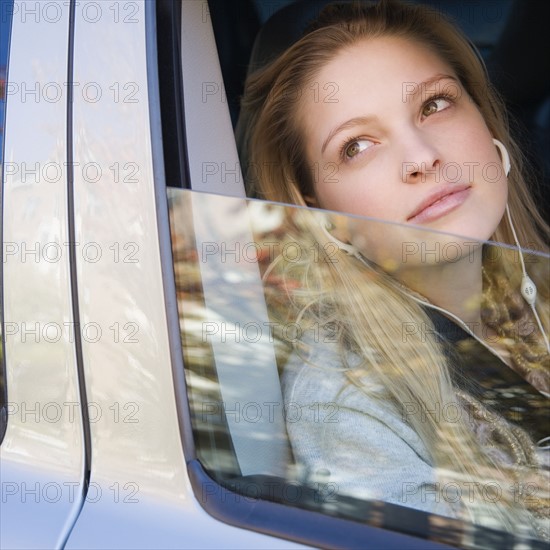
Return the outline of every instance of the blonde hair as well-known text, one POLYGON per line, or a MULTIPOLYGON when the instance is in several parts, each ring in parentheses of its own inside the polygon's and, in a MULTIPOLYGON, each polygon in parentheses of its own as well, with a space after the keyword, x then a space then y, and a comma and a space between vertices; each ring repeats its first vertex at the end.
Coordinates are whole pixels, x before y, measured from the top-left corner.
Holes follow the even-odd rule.
MULTIPOLYGON (((338 259, 310 257, 292 265, 292 278, 300 278, 299 289, 288 291, 297 318, 305 324, 328 318, 339 327, 342 362, 351 349, 365 359, 362 367, 348 370, 349 380, 369 395, 369 389, 360 383, 363 374, 374 371, 391 399, 398 407, 412 402, 425 411, 435 404, 460 403, 474 421, 449 422, 444 418, 410 416, 410 424, 422 439, 442 478, 464 483, 494 480, 503 487, 514 481, 536 478, 538 487, 544 487, 533 444, 525 433, 499 417, 485 430, 476 429, 489 417, 481 404, 454 386, 442 345, 417 333, 402 341, 403 322, 412 322, 419 326, 433 326, 424 309, 406 294, 396 280, 378 270, 371 270, 355 258, 340 252, 338 259)), ((505 144, 511 156, 508 203, 520 242, 536 250, 547 250, 541 234, 547 234, 548 227, 538 212, 525 181, 521 151, 511 138, 502 103, 490 85, 486 72, 476 52, 456 28, 439 13, 418 5, 406 5, 393 0, 383 0, 367 6, 356 3, 330 6, 323 11, 308 33, 269 65, 253 74, 247 80, 239 128, 242 156, 248 166, 248 185, 251 194, 270 200, 301 205, 306 205, 304 196, 314 195, 314 182, 309 168, 296 112, 301 103, 291 100, 312 81, 319 70, 343 49, 363 39, 390 35, 416 41, 428 47, 450 66, 482 114, 492 135, 505 144)), ((485 322, 507 337, 511 331, 510 302, 520 311, 515 317, 528 317, 532 314, 517 292, 521 275, 519 264, 505 252, 499 260, 485 261, 483 316, 485 322), (506 301, 501 300, 505 285, 506 301)), ((485 507, 480 494, 473 502, 463 503, 472 520, 496 518, 500 527, 512 531, 528 517, 523 504, 506 497, 485 507)), ((548 358, 539 341, 528 343, 520 339, 511 352, 513 358, 530 356, 530 369, 538 370, 547 378, 548 358)), ((319 227, 314 218, 305 211, 296 217, 320 245, 317 249, 322 253, 330 239, 319 227)), ((503 217, 492 238, 497 243, 515 245, 507 219, 503 217)), ((532 507, 535 514, 549 517, 548 494, 544 493, 532 507)), ((539 285, 544 327, 548 329, 548 292, 539 285)), ((536 261, 532 266, 532 278, 542 283, 549 274, 536 261)), ((281 270, 289 277, 289 269, 279 262, 281 270)))

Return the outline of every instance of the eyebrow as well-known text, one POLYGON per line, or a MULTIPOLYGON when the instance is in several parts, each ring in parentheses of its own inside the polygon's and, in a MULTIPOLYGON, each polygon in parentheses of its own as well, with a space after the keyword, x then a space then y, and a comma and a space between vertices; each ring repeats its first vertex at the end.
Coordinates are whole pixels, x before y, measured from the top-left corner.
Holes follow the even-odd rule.
MULTIPOLYGON (((358 116, 360 117, 355 117, 346 121, 331 131, 323 143, 321 150, 321 154, 323 154, 328 144, 333 138, 336 135, 344 130, 360 125, 365 125, 378 120, 378 116, 358 116)), ((438 74, 426 80, 416 86, 416 90, 411 93, 409 97, 415 97, 420 93, 426 90, 426 88, 442 80, 447 79, 452 80, 458 84, 459 83, 458 79, 450 75, 444 74, 438 74)))
POLYGON ((323 143, 321 151, 321 154, 323 154, 328 144, 332 139, 336 135, 346 129, 356 126, 361 125, 365 125, 378 120, 378 117, 374 116, 360 116, 348 120, 331 131, 323 143))
MULTIPOLYGON (((428 87, 439 82, 439 81, 448 79, 453 81, 460 86, 459 80, 455 77, 451 75, 443 74, 438 74, 430 78, 417 85, 415 90, 409 94, 408 93, 409 97, 416 97, 420 93, 425 92, 428 87)), ((413 84, 417 83, 410 83, 413 84)))

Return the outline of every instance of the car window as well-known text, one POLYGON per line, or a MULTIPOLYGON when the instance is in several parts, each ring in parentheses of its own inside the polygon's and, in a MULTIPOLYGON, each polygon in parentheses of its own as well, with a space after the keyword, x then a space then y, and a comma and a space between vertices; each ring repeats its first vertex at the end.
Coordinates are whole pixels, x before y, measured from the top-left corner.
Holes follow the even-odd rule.
MULTIPOLYGON (((4 126, 7 90, 8 51, 11 22, 11 17, 13 9, 13 0, 0 0, 0 217, 3 212, 2 204, 3 190, 3 165, 5 128, 4 126)), ((0 316, 2 316, 0 320, 0 434, 0 443, 4 434, 7 420, 6 415, 7 392, 5 376, 5 360, 3 350, 4 332, 3 321, 3 285, 2 268, 0 265, 0 316)), ((0 220, 0 240, 2 240, 2 258, 4 262, 4 251, 2 224, 0 220)))
MULTIPOLYGON (((524 252, 492 242, 476 243, 452 234, 442 240, 437 234, 367 218, 338 215, 264 201, 169 189, 170 223, 182 350, 193 445, 184 445, 195 494, 207 512, 234 524, 317 546, 356 545, 358 540, 371 540, 373 547, 388 545, 390 535, 411 536, 411 547, 444 544, 466 548, 511 547, 543 548, 546 529, 543 508, 548 497, 545 463, 548 459, 548 366, 543 342, 549 323, 545 304, 536 320, 520 301, 521 314, 513 311, 517 293, 497 305, 509 274, 505 264, 525 264, 545 301, 548 295, 549 256, 537 250, 524 252), (482 283, 494 292, 483 310, 484 325, 465 324, 430 304, 406 287, 378 288, 377 277, 402 263, 456 262, 468 248, 490 266, 491 276, 482 283), (351 279, 345 266, 366 260, 333 238, 332 230, 361 225, 364 235, 376 235, 382 247, 392 244, 398 248, 399 256, 365 264, 351 279), (417 355, 428 347, 442 370, 430 371, 417 355), (488 327, 494 312, 508 316, 505 334, 488 327), (523 456, 501 446, 520 437, 523 456), (536 348, 529 365, 518 365, 532 345, 536 348), (412 389, 436 391, 429 399, 419 399, 412 389), (401 313, 399 324, 384 323, 393 317, 396 307, 401 313), (504 339, 509 348, 496 350, 490 344, 504 339), (514 474, 502 463, 523 465, 514 474), (448 382, 454 394, 439 395, 448 382), (437 381, 443 371, 447 381, 440 388, 437 381), (483 441, 471 442, 472 429, 483 441)), ((214 111, 221 124, 220 103, 227 107, 235 128, 241 163, 223 160, 229 143, 222 131, 208 131, 205 143, 193 138, 187 145, 188 159, 200 159, 202 171, 190 171, 188 184, 178 186, 229 196, 244 180, 249 196, 255 196, 255 184, 278 163, 255 163, 247 157, 247 109, 258 97, 240 107, 245 75, 290 44, 327 2, 240 0, 232 4, 210 0, 201 21, 212 22, 224 82, 214 71, 191 85, 191 68, 184 78, 187 138, 196 137, 191 122, 199 112, 199 126, 209 129, 214 111), (286 20, 276 12, 288 7, 286 20), (246 13, 235 26, 235 13, 246 13), (201 89, 201 101, 192 98, 201 89)), ((486 63, 490 60, 518 2, 425 2, 448 14, 469 36, 486 63)), ((330 82, 323 88, 312 86, 313 104, 338 104, 333 94, 338 83, 330 82)), ((314 179, 339 177, 339 164, 313 163, 314 179)), ((199 36, 183 32, 183 63, 199 36)), ((301 92, 291 87, 285 98, 295 101, 301 92)), ((516 269, 513 282, 522 284, 516 269)), ((530 249, 538 246, 520 239, 530 249)), ((465 286, 458 276, 454 286, 465 286)))
MULTIPOLYGON (((497 468, 500 458, 484 459, 483 477, 476 478, 453 459, 437 468, 424 442, 430 438, 422 429, 460 428, 474 421, 480 430, 496 430, 508 421, 517 435, 536 443, 548 436, 549 400, 529 384, 516 364, 499 361, 485 345, 499 335, 471 336, 475 325, 462 324, 426 304, 415 302, 420 310, 396 325, 389 323, 388 294, 377 287, 378 270, 344 254, 325 228, 361 224, 362 232, 386 236, 385 249, 391 250, 392 234, 401 260, 407 262, 453 261, 465 250, 484 255, 499 280, 503 261, 519 262, 518 250, 488 242, 482 245, 460 236, 435 234, 423 229, 256 200, 237 199, 177 189, 168 190, 174 263, 185 372, 197 458, 213 481, 211 486, 202 486, 202 502, 206 507, 218 484, 252 501, 258 498, 437 541, 468 548, 507 547, 522 543, 525 547, 542 548, 543 521, 534 510, 548 498, 545 474, 533 466, 528 475, 504 474, 497 468), (399 402, 388 388, 388 379, 400 373, 392 371, 391 358, 409 356, 409 368, 416 368, 420 385, 431 385, 421 366, 414 367, 415 347, 440 346, 444 356, 453 357, 459 348, 462 359, 448 368, 460 389, 453 400, 421 404, 413 398, 399 402), (353 329, 361 303, 345 285, 354 286, 345 276, 349 262, 359 262, 363 273, 361 293, 369 296, 370 331, 361 343, 353 329), (374 344, 377 338, 390 338, 393 356, 381 357, 374 344), (513 530, 495 522, 492 506, 515 521, 513 530)), ((528 345, 540 346, 541 335, 532 318, 522 318, 508 326, 509 349, 528 345)), ((547 297, 550 256, 528 250, 523 256, 532 278, 540 282, 538 292, 547 297)), ((548 459, 548 447, 528 444, 543 462, 548 459)), ((405 288, 389 290, 390 295, 411 295, 405 288)))

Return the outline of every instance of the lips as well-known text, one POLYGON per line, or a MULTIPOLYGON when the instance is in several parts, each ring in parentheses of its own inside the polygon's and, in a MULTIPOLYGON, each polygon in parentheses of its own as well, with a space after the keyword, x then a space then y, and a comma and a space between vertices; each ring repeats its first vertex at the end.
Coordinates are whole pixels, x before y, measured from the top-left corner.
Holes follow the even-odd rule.
POLYGON ((471 191, 471 184, 446 184, 438 188, 419 204, 411 213, 407 218, 407 221, 418 224, 433 221, 443 216, 457 208, 467 199, 471 191))

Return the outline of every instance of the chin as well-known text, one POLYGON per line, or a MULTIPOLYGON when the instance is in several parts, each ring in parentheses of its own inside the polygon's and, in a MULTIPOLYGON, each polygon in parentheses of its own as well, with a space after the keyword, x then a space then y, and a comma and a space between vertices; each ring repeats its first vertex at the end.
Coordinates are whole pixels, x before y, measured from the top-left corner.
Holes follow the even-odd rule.
POLYGON ((487 219, 486 215, 479 213, 474 216, 462 217, 451 222, 445 223, 445 220, 440 220, 440 224, 434 225, 431 229, 444 232, 459 237, 463 237, 477 241, 485 241, 489 240, 493 237, 502 217, 498 219, 487 219))

